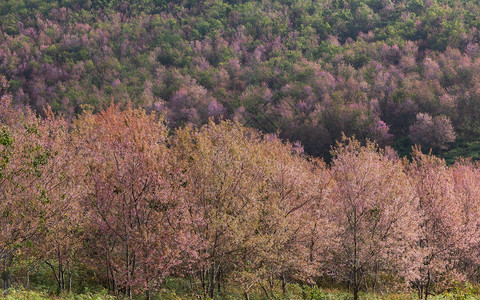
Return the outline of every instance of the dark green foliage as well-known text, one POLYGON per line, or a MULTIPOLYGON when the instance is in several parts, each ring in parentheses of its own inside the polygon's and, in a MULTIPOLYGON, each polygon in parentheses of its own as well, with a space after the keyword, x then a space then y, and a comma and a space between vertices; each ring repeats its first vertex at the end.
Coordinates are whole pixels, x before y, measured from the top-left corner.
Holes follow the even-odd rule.
POLYGON ((476 140, 470 142, 464 141, 459 141, 452 147, 453 149, 443 154, 443 156, 448 164, 452 164, 460 157, 468 157, 474 160, 480 160, 480 141, 476 140))

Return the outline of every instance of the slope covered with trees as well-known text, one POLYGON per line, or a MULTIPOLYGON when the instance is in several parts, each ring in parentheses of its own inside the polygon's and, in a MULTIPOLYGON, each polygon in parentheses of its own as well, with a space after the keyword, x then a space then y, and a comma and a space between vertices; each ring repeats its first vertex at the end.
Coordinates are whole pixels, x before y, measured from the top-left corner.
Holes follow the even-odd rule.
POLYGON ((460 155, 478 156, 480 63, 479 24, 480 4, 475 1, 451 0, 335 0, 331 1, 295 0, 229 1, 151 0, 131 1, 107 0, 71 1, 9 0, 0 2, 0 73, 7 77, 15 104, 29 104, 41 113, 47 103, 54 111, 73 116, 83 104, 91 104, 98 111, 113 101, 122 104, 130 102, 149 111, 158 111, 165 115, 169 126, 173 127, 187 123, 204 124, 209 118, 228 119, 238 118, 243 124, 270 133, 280 132, 281 137, 301 141, 308 153, 329 158, 330 146, 344 133, 361 139, 370 138, 382 145, 391 144, 404 155, 416 142, 449 158, 460 155))
MULTIPOLYGON (((4 289, 45 287, 58 293, 79 292, 101 287, 113 295, 131 298, 173 297, 171 283, 186 297, 206 299, 236 297, 245 299, 291 297, 314 299, 323 297, 318 288, 338 288, 358 299, 361 294, 416 293, 419 298, 479 284, 480 216, 480 143, 480 2, 459 0, 204 0, 78 0, 5 0, 0 2, 0 276, 4 289)), ((480 296, 479 289, 470 288, 475 298, 480 296)))

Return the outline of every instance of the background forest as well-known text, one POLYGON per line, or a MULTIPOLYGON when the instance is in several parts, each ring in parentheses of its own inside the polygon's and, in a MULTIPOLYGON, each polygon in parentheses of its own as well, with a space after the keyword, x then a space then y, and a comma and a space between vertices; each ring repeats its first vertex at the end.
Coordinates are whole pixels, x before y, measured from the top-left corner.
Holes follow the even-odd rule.
POLYGON ((301 142, 307 153, 329 158, 330 146, 344 133, 362 140, 368 137, 383 145, 390 144, 404 156, 415 142, 452 161, 458 155, 479 156, 480 104, 479 27, 480 3, 476 1, 452 0, 354 0, 192 1, 141 0, 137 1, 103 0, 5 0, 0 2, 0 73, 7 77, 15 104, 29 104, 40 112, 47 103, 57 112, 72 116, 79 112, 82 104, 91 104, 98 110, 113 101, 122 104, 128 103, 164 114, 172 127, 190 122, 203 125, 209 117, 232 119, 236 117, 245 125, 270 133, 279 132, 281 137, 301 142))
POLYGON ((474 161, 480 158, 480 1, 457 0, 268 0, 258 1, 128 0, 0 0, 0 272, 6 298, 45 297, 55 294, 73 298, 113 297, 175 299, 314 299, 387 297, 398 299, 437 297, 480 298, 480 166, 474 161))

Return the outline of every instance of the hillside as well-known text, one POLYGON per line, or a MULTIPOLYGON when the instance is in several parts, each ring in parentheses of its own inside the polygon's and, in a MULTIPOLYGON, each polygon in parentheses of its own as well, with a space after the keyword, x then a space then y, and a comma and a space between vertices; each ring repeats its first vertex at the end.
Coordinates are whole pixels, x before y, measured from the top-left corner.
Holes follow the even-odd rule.
POLYGON ((0 0, 0 282, 4 299, 196 299, 295 300, 346 299, 480 299, 480 148, 480 0, 259 0, 255 1, 189 0, 0 0))
POLYGON ((244 124, 303 144, 307 153, 328 158, 331 145, 344 133, 378 141, 382 145, 392 145, 402 154, 407 154, 414 142, 451 160, 456 156, 479 156, 480 106, 480 66, 479 27, 480 3, 476 1, 450 0, 398 0, 335 0, 191 1, 144 0, 140 1, 98 0, 71 1, 9 0, 0 2, 0 74, 6 76, 15 104, 30 104, 41 113, 47 103, 56 111, 73 117, 86 103, 100 110, 113 101, 121 105, 128 103, 164 114, 172 128, 186 123, 203 124, 209 119, 238 119, 244 124))

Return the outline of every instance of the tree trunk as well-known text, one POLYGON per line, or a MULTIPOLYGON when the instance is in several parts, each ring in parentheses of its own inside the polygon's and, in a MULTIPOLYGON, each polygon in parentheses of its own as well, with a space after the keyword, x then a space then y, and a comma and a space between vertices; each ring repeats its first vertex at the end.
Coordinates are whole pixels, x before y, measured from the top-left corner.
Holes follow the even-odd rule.
POLYGON ((150 291, 148 288, 146 291, 146 300, 151 300, 151 296, 150 291))
POLYGON ((359 273, 358 266, 358 256, 357 229, 357 213, 355 209, 354 211, 353 230, 354 250, 353 281, 353 288, 354 300, 358 300, 359 285, 358 274, 359 273))
POLYGON ((29 274, 30 276, 30 272, 27 268, 26 279, 26 287, 25 287, 28 291, 30 283, 30 278, 29 274))
POLYGON ((423 299, 423 284, 419 281, 421 280, 416 280, 414 284, 415 288, 416 286, 417 295, 418 299, 421 300, 423 299))
POLYGON ((116 292, 117 289, 115 275, 114 271, 111 267, 110 271, 111 273, 112 289, 112 290, 116 292))
POLYGON ((131 299, 130 286, 130 260, 128 242, 125 248, 125 256, 126 278, 125 295, 126 298, 131 299))
POLYGON ((220 267, 219 270, 217 273, 217 292, 220 293, 221 291, 221 277, 222 273, 220 267))
POLYGON ((426 282, 425 287, 424 294, 425 292, 424 300, 427 300, 429 292, 428 292, 431 280, 431 274, 429 269, 428 271, 427 284, 426 282))
POLYGON ((6 292, 11 286, 11 272, 9 268, 6 268, 2 273, 2 277, 4 284, 4 294, 6 294, 6 292))
POLYGON ((70 263, 67 263, 68 277, 68 290, 70 294, 72 291, 72 277, 70 263))
POLYGON ((375 264, 374 278, 373 287, 373 293, 376 294, 377 283, 378 277, 378 261, 376 261, 375 264))
POLYGON ((353 292, 354 300, 358 300, 358 294, 359 290, 357 285, 355 283, 353 292))
POLYGON ((65 290, 65 270, 63 264, 63 259, 60 247, 60 245, 57 245, 57 251, 58 271, 58 278, 57 276, 58 282, 58 293, 59 293, 64 290, 65 290))
POLYGON ((261 288, 262 288, 266 296, 266 299, 270 299, 270 295, 269 295, 267 290, 263 284, 261 284, 261 288))
MULTIPOLYGON (((132 258, 130 276, 130 277, 132 281, 135 277, 136 260, 136 256, 135 252, 132 251, 132 255, 131 256, 132 258)), ((133 299, 133 289, 130 284, 130 299, 133 299)))
POLYGON ((209 296, 212 300, 214 296, 215 284, 215 264, 214 262, 210 271, 210 281, 209 292, 209 296))
POLYGON ((60 272, 61 272, 60 266, 59 264, 59 269, 57 273, 55 266, 47 260, 45 262, 51 269, 57 282, 57 293, 60 294, 62 285, 61 284, 61 276, 60 272))
POLYGON ((209 293, 209 297, 213 299, 214 295, 215 288, 216 270, 216 261, 215 263, 216 255, 216 251, 218 239, 218 232, 215 232, 215 238, 212 251, 212 256, 213 260, 210 272, 210 280, 209 293))
POLYGON ((4 295, 6 295, 7 291, 11 286, 11 272, 10 268, 12 264, 13 258, 13 254, 9 252, 7 252, 4 257, 3 267, 2 278, 4 282, 4 295))
POLYGON ((316 231, 317 224, 315 222, 314 226, 314 229, 312 231, 310 244, 310 248, 309 261, 312 262, 313 262, 314 258, 314 250, 315 242, 314 235, 316 231))
POLYGON ((60 292, 64 290, 64 275, 63 266, 61 261, 59 261, 58 272, 58 292, 60 295, 60 292))

